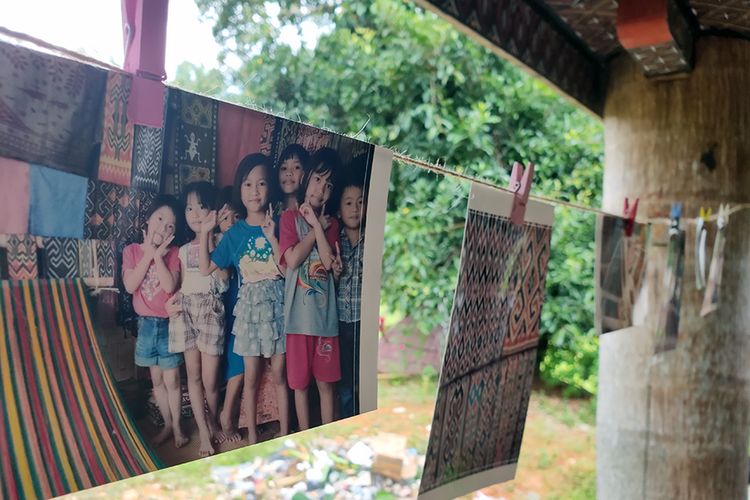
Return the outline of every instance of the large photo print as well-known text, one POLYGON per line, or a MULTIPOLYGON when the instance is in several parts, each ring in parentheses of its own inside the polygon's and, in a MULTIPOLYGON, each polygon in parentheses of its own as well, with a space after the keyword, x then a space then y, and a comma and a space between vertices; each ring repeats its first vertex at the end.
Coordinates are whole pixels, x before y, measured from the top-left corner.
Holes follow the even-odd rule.
MULTIPOLYGON (((2 382, 0 422, 3 482, 0 497, 50 497, 226 451, 375 410, 379 295, 386 199, 392 154, 387 150, 324 130, 177 89, 167 88, 163 129, 130 124, 126 113, 131 77, 14 46, 1 46, 0 57, 30 59, 29 68, 59 67, 79 77, 80 88, 66 88, 78 107, 70 119, 77 126, 57 129, 56 142, 78 141, 82 132, 100 154, 70 157, 43 148, 45 130, 39 129, 39 146, 28 153, 2 143, 7 134, 0 134, 0 178, 14 180, 0 191, 14 213, 0 227, 0 358, 2 382), (52 157, 46 166, 33 163, 52 157)), ((34 99, 9 99, 22 91, 25 80, 2 74, 12 112, 22 118, 34 99)), ((48 74, 33 77, 44 84, 40 100, 58 84, 48 74)))

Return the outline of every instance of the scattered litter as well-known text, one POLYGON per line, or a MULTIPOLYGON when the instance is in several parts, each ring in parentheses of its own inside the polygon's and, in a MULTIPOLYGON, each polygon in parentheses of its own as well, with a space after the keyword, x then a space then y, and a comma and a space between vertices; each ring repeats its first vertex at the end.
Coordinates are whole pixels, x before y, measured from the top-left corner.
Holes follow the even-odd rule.
POLYGON ((381 434, 371 440, 340 440, 320 439, 305 445, 295 445, 292 440, 285 440, 279 450, 264 458, 256 458, 252 461, 233 466, 217 466, 212 468, 211 477, 216 484, 225 489, 227 497, 239 499, 274 498, 290 500, 355 498, 369 500, 384 498, 416 498, 419 485, 418 475, 425 458, 414 449, 406 447, 406 439, 392 434, 381 434))
POLYGON ((406 408, 404 407, 396 407, 392 409, 392 412, 398 414, 402 414, 406 412, 406 408))

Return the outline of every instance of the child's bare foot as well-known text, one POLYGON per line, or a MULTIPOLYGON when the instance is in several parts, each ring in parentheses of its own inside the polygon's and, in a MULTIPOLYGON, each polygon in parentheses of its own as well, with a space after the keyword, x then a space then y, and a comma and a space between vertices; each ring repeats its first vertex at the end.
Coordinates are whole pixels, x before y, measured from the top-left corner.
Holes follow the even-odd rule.
POLYGON ((174 440, 175 448, 180 448, 184 446, 190 441, 189 437, 183 434, 179 433, 174 433, 174 440))
POLYGON ((225 435, 219 427, 215 422, 209 420, 208 425, 211 439, 213 443, 219 444, 223 443, 226 439, 225 435))
POLYGON ((222 412, 220 415, 221 431, 220 435, 224 438, 219 443, 226 441, 233 443, 238 442, 242 439, 240 434, 237 428, 231 424, 231 420, 228 415, 222 412))
POLYGON ((212 440, 210 436, 208 436, 208 439, 201 438, 200 442, 199 453, 200 457, 207 457, 213 455, 215 451, 212 445, 212 440))
POLYGON ((151 442, 152 446, 157 447, 164 443, 172 434, 172 427, 163 427, 161 431, 157 435, 152 438, 151 442))

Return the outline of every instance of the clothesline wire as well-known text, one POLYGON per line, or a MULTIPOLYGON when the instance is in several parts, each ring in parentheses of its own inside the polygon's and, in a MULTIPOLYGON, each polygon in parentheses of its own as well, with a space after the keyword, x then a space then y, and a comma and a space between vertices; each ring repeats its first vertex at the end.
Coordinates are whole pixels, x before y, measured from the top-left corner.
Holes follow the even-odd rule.
MULTIPOLYGON (((460 179, 465 181, 483 185, 498 190, 512 194, 515 193, 509 188, 505 187, 452 170, 436 163, 431 163, 421 160, 415 159, 400 153, 394 151, 394 158, 400 161, 435 173, 460 179)), ((593 207, 589 206, 543 196, 535 195, 530 195, 528 199, 549 204, 556 206, 562 206, 576 210, 594 214, 615 217, 623 217, 623 214, 617 214, 593 207)), ((636 217, 636 222, 643 224, 670 224, 670 218, 642 218, 636 217)), ((750 208, 750 203, 742 203, 740 204, 729 204, 733 206, 727 213, 727 217, 744 209, 750 208)), ((718 220, 718 212, 706 218, 710 221, 714 221, 718 220)), ((684 219, 689 223, 694 223, 694 219, 684 219)))
MULTIPOLYGON (((128 73, 123 69, 96 59, 47 42, 41 39, 0 26, 0 34, 22 41, 26 41, 76 60, 121 73, 128 73)), ((393 151, 395 159, 400 161, 435 173, 460 179, 469 182, 483 185, 495 189, 513 194, 512 190, 487 181, 446 168, 437 163, 432 163, 410 157, 398 152, 393 151)), ((589 206, 538 195, 530 195, 529 199, 550 204, 554 206, 562 206, 576 210, 605 216, 622 217, 622 214, 617 214, 589 206)), ((636 221, 643 224, 670 224, 670 218, 637 218, 636 221)), ((727 215, 731 215, 744 209, 750 208, 750 202, 740 204, 733 204, 727 215)), ((712 221, 718 220, 718 214, 714 214, 706 219, 712 221)), ((687 219, 689 223, 694 223, 694 220, 687 219)), ((366 127, 370 118, 362 128, 366 127)), ((363 131, 361 130, 356 134, 358 135, 363 131)), ((205 97, 216 98, 211 96, 205 97)))

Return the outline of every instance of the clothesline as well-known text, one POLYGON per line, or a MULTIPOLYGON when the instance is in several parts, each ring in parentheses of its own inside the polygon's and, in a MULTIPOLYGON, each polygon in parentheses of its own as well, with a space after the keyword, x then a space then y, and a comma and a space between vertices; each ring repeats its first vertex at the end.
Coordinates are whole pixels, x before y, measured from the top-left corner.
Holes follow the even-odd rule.
MULTIPOLYGON (((400 153, 394 152, 394 158, 402 162, 436 173, 483 185, 492 188, 510 193, 514 193, 511 189, 455 171, 435 163, 431 163, 409 157, 400 153)), ((573 209, 590 213, 615 217, 622 217, 624 214, 617 214, 593 207, 589 206, 543 196, 534 195, 530 195, 529 199, 546 203, 556 206, 562 206, 573 209)), ((670 224, 670 218, 647 218, 637 217, 636 222, 643 224, 670 224)), ((745 209, 750 208, 750 203, 743 203, 741 204, 729 204, 733 206, 728 212, 728 216, 745 209)), ((710 221, 714 221, 718 220, 718 213, 715 213, 706 219, 710 221)), ((695 219, 685 218, 683 223, 695 224, 695 219)))
MULTIPOLYGON (((31 36, 0 26, 0 34, 22 41, 28 42, 65 56, 112 71, 126 73, 123 69, 31 36)), ((439 174, 456 178, 465 181, 480 184, 495 189, 511 193, 513 192, 508 188, 452 170, 437 163, 432 163, 410 157, 391 149, 394 154, 394 158, 404 163, 439 174)), ((538 195, 529 195, 530 199, 550 204, 554 206, 561 206, 593 214, 616 217, 622 217, 623 213, 613 213, 602 209, 580 204, 538 195)), ((670 219, 664 217, 650 218, 636 217, 636 222, 643 224, 662 224, 666 225, 670 224, 670 219)), ((728 212, 728 216, 750 207, 750 203, 729 203, 731 207, 728 212)), ((696 220, 692 218, 683 218, 683 224, 695 224, 696 220)), ((715 213, 706 219, 712 221, 718 221, 718 213, 715 213)), ((214 96, 204 95, 213 99, 221 100, 214 96)))

